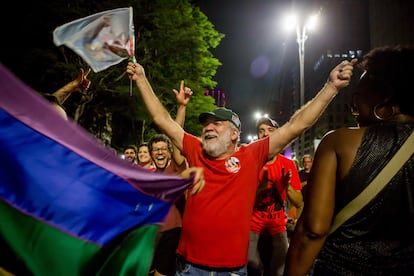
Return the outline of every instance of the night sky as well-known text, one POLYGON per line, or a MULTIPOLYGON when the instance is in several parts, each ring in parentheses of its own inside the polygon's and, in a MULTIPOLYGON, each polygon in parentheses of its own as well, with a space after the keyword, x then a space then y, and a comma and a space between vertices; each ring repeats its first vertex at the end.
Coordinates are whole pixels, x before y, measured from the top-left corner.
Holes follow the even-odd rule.
MULTIPOLYGON (((241 140, 246 143, 247 135, 255 133, 255 122, 254 113, 258 111, 269 114, 273 117, 277 111, 271 103, 275 96, 275 81, 277 80, 282 63, 288 56, 289 64, 297 64, 297 46, 295 32, 288 33, 284 30, 281 23, 283 15, 291 9, 292 1, 284 0, 195 0, 194 3, 199 6, 215 26, 216 30, 225 35, 218 47, 212 50, 213 54, 221 61, 222 65, 218 70, 214 79, 218 82, 217 88, 226 94, 226 107, 230 108, 239 114, 242 122, 242 131, 241 140)), ((34 35, 25 33, 25 16, 21 18, 14 17, 13 21, 20 22, 12 25, 18 26, 19 33, 23 33, 26 35, 25 39, 31 43, 38 44, 45 40, 34 35)), ((29 24, 43 24, 41 20, 29 24)), ((15 33, 15 28, 5 29, 15 33)), ((13 5, 19 5, 17 1, 13 5)))
POLYGON ((224 1, 214 0, 202 0, 197 2, 201 9, 215 26, 216 30, 225 35, 218 47, 212 53, 221 61, 222 65, 218 70, 215 79, 218 83, 217 88, 224 92, 226 96, 226 107, 234 110, 241 117, 242 125, 242 133, 241 138, 242 142, 247 142, 247 134, 255 134, 255 122, 254 113, 258 111, 271 114, 277 111, 268 106, 275 91, 274 84, 280 70, 282 55, 288 53, 292 56, 292 51, 283 51, 284 44, 293 49, 293 54, 297 56, 297 45, 295 41, 296 36, 294 32, 290 33, 283 29, 281 23, 282 14, 286 13, 290 8, 288 1, 263 0, 259 1, 239 0, 228 0, 224 1))

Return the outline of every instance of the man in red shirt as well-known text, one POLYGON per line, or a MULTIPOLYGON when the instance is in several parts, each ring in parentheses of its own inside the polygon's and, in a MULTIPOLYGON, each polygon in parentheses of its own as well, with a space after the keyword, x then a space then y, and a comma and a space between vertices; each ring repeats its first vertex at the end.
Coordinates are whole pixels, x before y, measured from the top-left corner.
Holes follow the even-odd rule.
POLYGON ((126 70, 132 80, 136 82, 144 102, 154 122, 173 142, 186 158, 190 166, 202 167, 204 171, 205 186, 201 193, 188 196, 184 213, 181 237, 177 252, 179 259, 176 275, 210 275, 217 272, 239 275, 245 275, 247 271, 247 257, 251 218, 257 186, 257 180, 262 167, 271 158, 281 151, 304 131, 313 125, 339 90, 349 84, 353 69, 356 60, 343 62, 333 69, 326 84, 316 96, 292 116, 290 120, 267 137, 246 145, 238 146, 241 124, 237 114, 227 108, 217 108, 211 112, 203 113, 199 116, 199 121, 203 126, 201 138, 188 133, 177 123, 172 118, 155 94, 145 75, 143 67, 137 63, 129 62, 126 70))
MULTIPOLYGON (((299 175, 294 162, 281 154, 277 154, 272 160, 268 161, 262 169, 259 179, 259 186, 256 195, 256 200, 251 221, 251 227, 248 258, 248 272, 249 276, 262 275, 282 276, 284 271, 284 264, 286 255, 288 248, 288 238, 286 230, 287 217, 286 210, 286 200, 289 199, 292 204, 297 207, 301 207, 303 203, 299 175), (269 241, 270 243, 266 246, 258 241, 269 241), (270 255, 266 260, 262 257, 266 255, 270 255)), ((279 127, 276 121, 267 117, 262 117, 256 122, 257 131, 257 135, 259 139, 267 137, 279 127)))

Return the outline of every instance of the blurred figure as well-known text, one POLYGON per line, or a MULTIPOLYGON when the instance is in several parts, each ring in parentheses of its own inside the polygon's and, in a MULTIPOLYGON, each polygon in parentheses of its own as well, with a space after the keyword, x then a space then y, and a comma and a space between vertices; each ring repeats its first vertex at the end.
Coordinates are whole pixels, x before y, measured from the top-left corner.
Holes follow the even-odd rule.
POLYGON ((127 145, 123 150, 124 159, 134 164, 138 163, 137 162, 136 157, 137 159, 137 150, 135 146, 133 145, 127 145))
MULTIPOLYGON (((251 227, 248 257, 248 275, 252 276, 257 275, 269 275, 274 276, 283 275, 285 259, 288 248, 288 241, 286 225, 287 223, 286 205, 288 200, 295 206, 302 207, 302 200, 301 187, 298 173, 295 163, 281 154, 278 154, 264 166, 259 177, 259 184, 256 196, 256 200, 251 221, 251 227)), ((267 137, 279 127, 276 121, 270 118, 264 117, 258 120, 256 124, 257 137, 260 139, 267 137)))
POLYGON ((313 161, 313 157, 309 154, 305 154, 302 158, 302 164, 303 168, 299 170, 299 174, 302 190, 301 189, 304 204, 299 208, 297 208, 296 215, 297 219, 300 216, 303 210, 304 205, 306 201, 306 200, 307 180, 312 167, 313 161))
POLYGON ((312 167, 313 161, 313 157, 309 154, 305 154, 302 158, 302 166, 303 168, 299 170, 299 175, 301 183, 302 189, 302 194, 304 198, 306 189, 307 181, 308 176, 312 167))
POLYGON ((63 117, 63 118, 68 119, 68 117, 66 111, 64 107, 59 101, 56 96, 55 96, 52 94, 43 94, 44 98, 45 98, 50 102, 52 106, 56 111, 57 113, 63 117))
POLYGON ((91 82, 88 78, 89 73, 91 72, 91 68, 90 68, 86 71, 82 68, 79 69, 79 74, 76 79, 73 80, 53 93, 59 103, 59 104, 63 104, 73 92, 78 91, 84 92, 85 91, 90 87, 91 82))
POLYGON ((156 168, 151 157, 149 149, 148 143, 143 143, 138 146, 138 155, 137 153, 138 164, 143 167, 152 170, 153 172, 156 168))
POLYGON ((316 151, 314 160, 308 180, 308 188, 303 213, 299 219, 290 244, 286 265, 286 275, 306 275, 313 268, 313 275, 413 275, 414 265, 414 154, 402 167, 382 190, 360 210, 329 235, 333 220, 338 212, 363 191, 385 166, 414 130, 414 109, 412 105, 412 81, 414 74, 414 47, 385 47, 374 49, 364 56, 361 67, 364 71, 352 95, 352 114, 356 117, 359 127, 338 129, 330 132, 324 136, 316 151))
POLYGON ((80 68, 79 74, 77 78, 66 84, 52 94, 45 93, 43 95, 52 105, 55 110, 62 116, 67 119, 67 114, 63 106, 63 104, 69 97, 73 92, 78 91, 82 92, 87 90, 92 82, 87 78, 91 70, 90 68, 85 72, 83 68, 80 68))

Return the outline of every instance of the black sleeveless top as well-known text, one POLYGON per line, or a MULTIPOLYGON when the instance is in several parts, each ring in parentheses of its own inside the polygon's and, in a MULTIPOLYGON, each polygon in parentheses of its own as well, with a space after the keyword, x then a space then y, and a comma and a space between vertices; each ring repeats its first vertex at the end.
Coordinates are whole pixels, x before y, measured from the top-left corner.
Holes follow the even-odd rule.
MULTIPOLYGON (((320 252, 314 266, 314 275, 414 275, 414 154, 376 197, 360 211, 342 225, 328 237, 323 248, 320 252)), ((352 166, 348 175, 336 184, 335 207, 335 214, 339 212, 343 207, 360 193, 374 178, 394 155, 414 129, 414 124, 384 124, 369 127, 364 135, 352 166)))

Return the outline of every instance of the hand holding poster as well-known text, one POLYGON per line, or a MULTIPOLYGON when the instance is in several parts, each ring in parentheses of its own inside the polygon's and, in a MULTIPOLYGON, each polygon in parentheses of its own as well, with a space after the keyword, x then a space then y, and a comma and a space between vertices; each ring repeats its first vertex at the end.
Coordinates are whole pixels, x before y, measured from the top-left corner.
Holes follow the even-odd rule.
POLYGON ((71 49, 83 58, 89 65, 95 73, 99 72, 119 63, 123 60, 134 56, 134 50, 135 44, 134 37, 133 14, 132 7, 126 8, 119 8, 98 13, 70 22, 56 28, 53 33, 53 40, 56 46, 64 45, 71 49))

